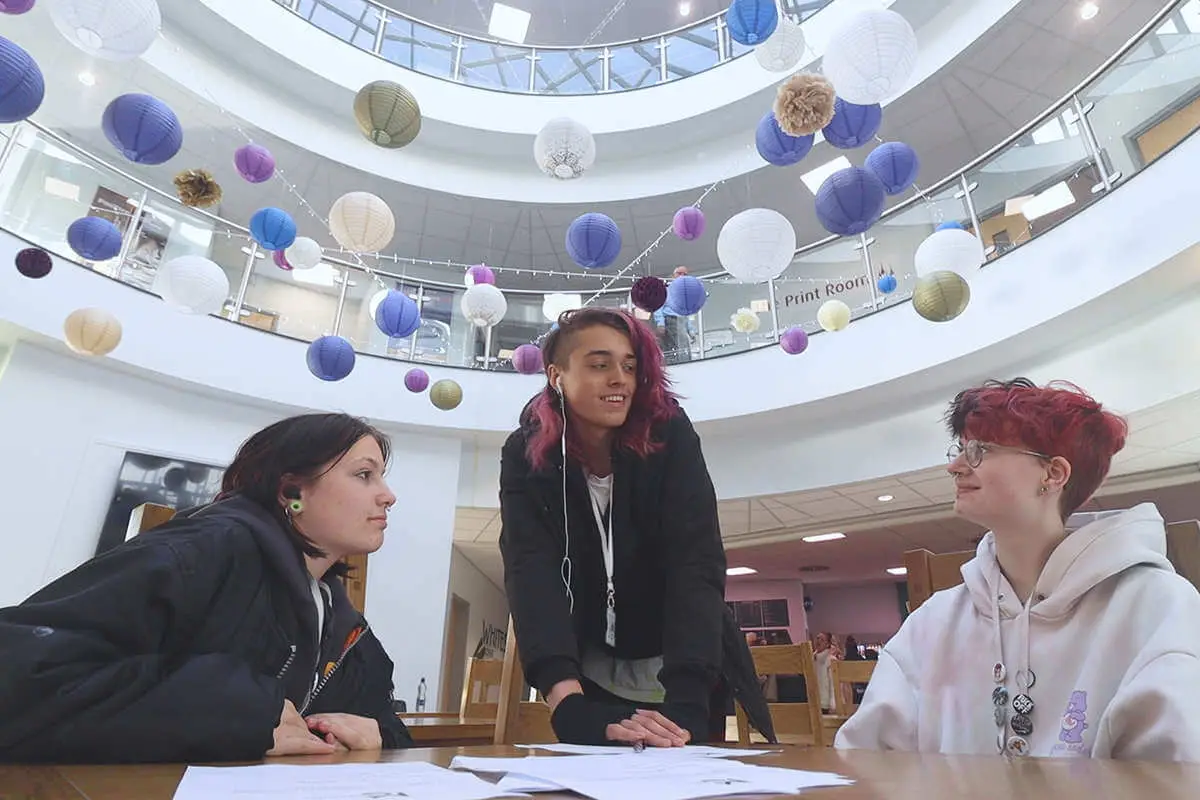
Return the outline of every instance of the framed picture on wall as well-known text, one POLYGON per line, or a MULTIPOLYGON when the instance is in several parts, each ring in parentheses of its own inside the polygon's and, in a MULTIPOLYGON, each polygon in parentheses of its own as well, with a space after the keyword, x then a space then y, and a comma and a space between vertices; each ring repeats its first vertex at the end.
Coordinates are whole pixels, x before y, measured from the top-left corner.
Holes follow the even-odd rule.
POLYGON ((208 464, 146 453, 126 451, 101 530, 95 556, 107 551, 125 541, 130 515, 136 507, 145 503, 164 505, 179 510, 205 504, 212 501, 219 492, 224 468, 208 464))

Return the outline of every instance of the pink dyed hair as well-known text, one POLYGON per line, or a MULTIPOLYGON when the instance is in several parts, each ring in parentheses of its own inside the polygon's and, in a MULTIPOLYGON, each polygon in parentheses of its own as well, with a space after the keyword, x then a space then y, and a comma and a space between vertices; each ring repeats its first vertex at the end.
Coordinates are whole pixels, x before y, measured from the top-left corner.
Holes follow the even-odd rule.
MULTIPOLYGON (((558 328, 549 334, 542 346, 544 369, 553 364, 562 366, 569 356, 574 335, 584 329, 598 325, 608 326, 628 336, 637 360, 637 384, 626 421, 616 432, 616 446, 644 458, 662 447, 662 443, 654 440, 651 434, 654 425, 669 419, 677 413, 678 405, 665 370, 662 352, 652 331, 642 322, 623 310, 595 307, 566 311, 558 318, 558 328)), ((548 385, 527 404, 521 416, 521 425, 530 428, 527 444, 527 456, 534 470, 541 470, 549 463, 550 457, 560 446, 563 422, 558 394, 548 385)), ((568 426, 567 445, 568 455, 578 458, 580 450, 568 426)))

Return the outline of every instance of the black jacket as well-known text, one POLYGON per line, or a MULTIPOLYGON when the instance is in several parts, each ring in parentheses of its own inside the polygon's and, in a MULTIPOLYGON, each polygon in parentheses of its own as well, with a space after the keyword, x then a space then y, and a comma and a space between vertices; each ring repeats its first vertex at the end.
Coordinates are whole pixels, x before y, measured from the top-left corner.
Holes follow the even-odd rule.
POLYGON ((391 710, 392 662, 347 597, 339 579, 327 576, 333 600, 318 653, 317 614, 302 557, 280 526, 256 504, 236 495, 180 517, 88 562, 37 592, 21 605, 0 610, 0 761, 116 762, 256 760, 272 747, 285 696, 304 714, 339 712, 378 719, 385 748, 412 746, 411 738, 391 710), (312 697, 316 671, 328 672, 312 697))

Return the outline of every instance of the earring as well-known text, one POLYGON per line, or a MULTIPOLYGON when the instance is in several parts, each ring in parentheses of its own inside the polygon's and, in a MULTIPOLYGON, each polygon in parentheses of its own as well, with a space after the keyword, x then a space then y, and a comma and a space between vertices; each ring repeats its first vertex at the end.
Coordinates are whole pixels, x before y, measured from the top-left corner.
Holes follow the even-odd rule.
POLYGON ((1040 495, 1044 495, 1047 493, 1048 489, 1047 485, 1044 484, 1040 486, 1038 494, 1040 495))
POLYGON ((293 499, 288 504, 288 511, 292 514, 300 514, 303 510, 303 503, 298 499, 293 499))

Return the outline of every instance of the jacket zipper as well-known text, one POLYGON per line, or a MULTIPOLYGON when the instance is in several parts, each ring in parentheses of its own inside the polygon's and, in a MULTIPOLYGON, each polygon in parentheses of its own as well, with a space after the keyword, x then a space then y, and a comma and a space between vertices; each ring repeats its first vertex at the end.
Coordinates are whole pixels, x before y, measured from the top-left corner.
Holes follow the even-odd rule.
POLYGON ((275 679, 282 679, 293 662, 295 660, 297 649, 296 645, 290 645, 290 652, 284 664, 277 674, 275 679))
POLYGON ((364 623, 359 633, 344 650, 339 658, 334 664, 332 668, 323 676, 307 698, 303 706, 299 711, 300 715, 304 715, 309 707, 332 677, 338 670, 349 653, 360 640, 366 635, 369 630, 369 624, 364 623))

